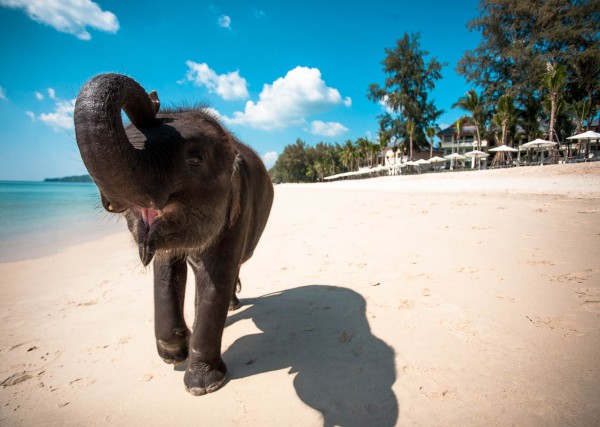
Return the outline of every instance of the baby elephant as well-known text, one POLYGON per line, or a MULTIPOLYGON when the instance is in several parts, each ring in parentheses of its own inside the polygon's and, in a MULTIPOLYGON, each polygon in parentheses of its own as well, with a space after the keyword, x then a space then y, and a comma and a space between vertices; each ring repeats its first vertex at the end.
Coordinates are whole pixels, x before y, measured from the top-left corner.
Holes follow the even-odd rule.
POLYGON ((138 246, 141 261, 145 266, 154 260, 155 331, 158 352, 165 362, 175 364, 188 361, 184 380, 187 390, 194 395, 202 395, 219 389, 226 379, 226 367, 221 357, 221 341, 229 306, 235 308, 238 303, 235 293, 241 264, 251 257, 267 222, 273 199, 273 187, 269 176, 261 160, 253 150, 240 142, 207 111, 197 108, 159 111, 160 104, 155 91, 149 94, 131 78, 117 74, 104 74, 93 78, 81 89, 76 102, 74 116, 77 143, 84 163, 99 189, 103 208, 112 213, 123 214, 138 246), (184 322, 183 309, 187 270, 186 262, 190 264, 196 279, 195 320, 192 333, 184 322), (132 124, 126 128, 122 125, 121 110, 125 112, 132 124))

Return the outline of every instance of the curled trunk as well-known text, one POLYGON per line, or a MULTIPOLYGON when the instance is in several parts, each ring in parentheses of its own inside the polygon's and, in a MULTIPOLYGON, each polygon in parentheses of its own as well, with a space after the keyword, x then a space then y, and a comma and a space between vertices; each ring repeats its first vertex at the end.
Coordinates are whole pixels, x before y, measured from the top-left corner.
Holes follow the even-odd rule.
POLYGON ((140 85, 130 78, 116 74, 102 74, 91 79, 81 90, 76 101, 74 115, 76 138, 84 163, 102 193, 104 207, 112 211, 121 211, 126 209, 131 194, 143 194, 147 178, 152 175, 143 170, 145 164, 141 160, 141 151, 133 147, 126 134, 121 117, 122 108, 134 126, 140 129, 154 127, 160 124, 156 117, 156 110, 150 97, 140 85))

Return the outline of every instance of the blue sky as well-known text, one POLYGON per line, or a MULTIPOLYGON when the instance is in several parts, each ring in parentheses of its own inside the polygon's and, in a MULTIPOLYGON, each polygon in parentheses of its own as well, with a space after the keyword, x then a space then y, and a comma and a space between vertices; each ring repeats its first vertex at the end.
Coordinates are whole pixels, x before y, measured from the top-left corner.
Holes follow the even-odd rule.
POLYGON ((442 126, 450 124, 464 113, 450 106, 470 88, 454 69, 465 50, 476 48, 480 34, 468 32, 465 24, 477 15, 478 0, 444 1, 319 1, 288 2, 260 0, 241 2, 206 2, 198 0, 162 2, 146 0, 62 0, 52 7, 33 0, 0 0, 1 67, 0 78, 0 180, 33 180, 86 173, 76 146, 72 122, 73 103, 81 86, 94 75, 105 72, 117 72, 130 75, 149 91, 156 89, 163 105, 202 102, 217 110, 227 127, 262 156, 269 167, 286 145, 300 138, 312 145, 320 141, 339 142, 364 136, 375 137, 378 126, 376 117, 383 108, 365 98, 369 83, 383 84, 382 62, 385 48, 392 48, 404 33, 421 32, 421 46, 440 61, 447 63, 432 95, 437 107, 446 110, 438 123, 442 126))

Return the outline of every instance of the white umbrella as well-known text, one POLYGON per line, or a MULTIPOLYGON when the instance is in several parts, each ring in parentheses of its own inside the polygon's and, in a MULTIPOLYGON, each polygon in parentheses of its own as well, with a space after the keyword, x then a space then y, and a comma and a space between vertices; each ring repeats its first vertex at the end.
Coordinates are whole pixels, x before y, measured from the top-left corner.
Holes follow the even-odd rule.
POLYGON ((506 145, 502 145, 488 150, 491 152, 516 152, 520 151, 516 149, 508 146, 506 145))
POLYGON ((404 163, 404 165, 409 166, 417 166, 420 164, 415 161, 408 161, 404 163))
POLYGON ((468 157, 481 158, 488 157, 489 155, 489 154, 479 150, 475 150, 468 152, 464 153, 464 156, 468 157))
MULTIPOLYGON (((586 131, 586 132, 569 137, 566 138, 570 140, 572 139, 583 140, 588 140, 588 142, 592 139, 600 139, 600 133, 599 133, 592 131, 586 131)), ((570 157, 570 144, 569 147, 569 154, 568 154, 570 157)))
POLYGON ((551 147, 557 144, 558 143, 546 140, 538 139, 534 140, 521 145, 521 148, 529 149, 530 148, 544 148, 551 147))
POLYGON ((565 138, 568 139, 600 139, 600 133, 599 133, 592 131, 586 131, 586 132, 569 137, 565 138))
POLYGON ((464 156, 471 158, 472 168, 476 167, 475 166, 475 161, 477 160, 479 170, 481 168, 480 159, 484 158, 489 156, 489 154, 479 150, 473 150, 468 152, 464 153, 464 156))
POLYGON ((512 155, 509 153, 518 152, 520 150, 507 146, 505 144, 488 150, 491 152, 495 152, 496 154, 492 162, 492 166, 502 163, 508 165, 512 164, 512 155))
MULTIPOLYGON (((551 141, 539 139, 534 140, 521 145, 520 148, 521 150, 526 149, 539 148, 537 149, 544 148, 548 148, 557 145, 557 143, 551 141)), ((540 153, 539 159, 540 157, 539 164, 542 165, 543 157, 540 153)))
POLYGON ((453 153, 451 154, 443 157, 449 160, 462 160, 466 159, 466 157, 457 153, 453 153))
POLYGON ((431 158, 430 157, 429 162, 433 163, 440 162, 446 162, 447 160, 447 159, 436 156, 435 156, 431 158))
POLYGON ((420 159, 415 162, 415 163, 419 165, 422 165, 429 164, 429 161, 428 160, 420 159))
POLYGON ((449 160, 451 160, 450 169, 451 170, 455 169, 454 168, 454 161, 457 160, 462 160, 466 159, 466 157, 457 153, 453 153, 451 154, 443 157, 449 160))

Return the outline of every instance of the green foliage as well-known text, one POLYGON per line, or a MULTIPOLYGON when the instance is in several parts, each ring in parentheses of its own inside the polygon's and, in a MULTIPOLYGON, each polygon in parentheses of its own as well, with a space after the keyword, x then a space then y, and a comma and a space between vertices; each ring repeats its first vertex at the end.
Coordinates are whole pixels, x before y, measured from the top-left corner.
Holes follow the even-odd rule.
MULTIPOLYGON (((543 100, 548 98, 549 85, 542 82, 547 64, 561 64, 564 69, 563 95, 566 102, 571 103, 587 98, 591 104, 588 122, 592 120, 600 102, 600 35, 600 0, 480 0, 479 17, 468 23, 470 30, 479 31, 483 38, 475 50, 465 52, 456 69, 469 81, 482 89, 487 108, 492 109, 503 94, 512 95, 518 107, 525 111, 526 121, 531 125, 532 103, 536 101, 540 107, 543 100)), ((547 117, 548 122, 554 121, 552 117, 547 117)))
POLYGON ((314 147, 308 146, 302 139, 297 139, 294 144, 286 146, 273 167, 269 172, 274 182, 278 183, 287 182, 311 182, 322 181, 324 177, 330 175, 340 172, 342 167, 342 161, 340 155, 344 148, 336 144, 334 145, 321 142, 314 147))
POLYGON ((513 99, 510 95, 505 94, 500 97, 496 110, 496 113, 493 118, 493 123, 500 129, 501 133, 500 145, 506 145, 509 141, 509 134, 511 130, 513 130, 517 117, 513 99))
POLYGON ((383 149, 382 145, 361 137, 355 141, 347 140, 343 145, 320 142, 313 147, 308 145, 300 139, 296 140, 295 144, 287 145, 269 172, 274 183, 307 182, 321 182, 325 177, 339 173, 356 170, 360 167, 372 167, 383 161, 383 149))
POLYGON ((470 114, 469 118, 475 126, 478 145, 478 149, 481 150, 481 127, 486 125, 486 116, 483 101, 475 90, 470 90, 453 105, 452 108, 459 108, 469 112, 470 114))
POLYGON ((409 34, 404 33, 404 37, 398 40, 394 49, 385 49, 386 56, 382 63, 386 77, 383 88, 376 83, 369 85, 367 97, 374 102, 382 102, 392 111, 379 116, 381 130, 391 138, 402 139, 408 137, 406 126, 408 120, 415 124, 414 140, 420 148, 429 146, 424 132, 427 127, 432 126, 443 111, 436 108, 429 95, 435 86, 435 82, 441 78, 441 68, 447 64, 438 62, 436 58, 432 58, 426 63, 424 58, 430 53, 421 48, 419 43, 420 33, 409 34))

